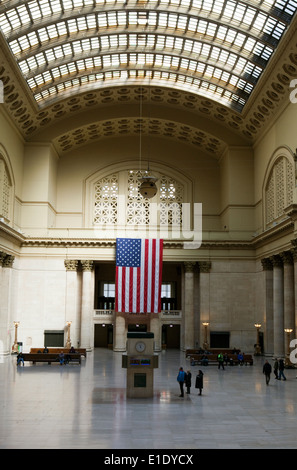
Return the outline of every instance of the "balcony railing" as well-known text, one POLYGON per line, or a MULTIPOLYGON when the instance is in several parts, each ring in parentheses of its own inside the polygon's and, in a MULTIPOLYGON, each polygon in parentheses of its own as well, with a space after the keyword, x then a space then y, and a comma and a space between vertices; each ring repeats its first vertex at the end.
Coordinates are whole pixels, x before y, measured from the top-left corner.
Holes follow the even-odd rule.
POLYGON ((94 317, 110 317, 114 316, 115 311, 111 309, 97 309, 95 310, 94 311, 94 317))
MULTIPOLYGON (((161 318, 168 319, 172 318, 177 319, 183 318, 182 317, 182 311, 180 310, 162 310, 161 313, 161 318)), ((101 318, 106 317, 110 318, 114 316, 115 310, 111 309, 95 309, 94 312, 94 317, 97 318, 101 318)))

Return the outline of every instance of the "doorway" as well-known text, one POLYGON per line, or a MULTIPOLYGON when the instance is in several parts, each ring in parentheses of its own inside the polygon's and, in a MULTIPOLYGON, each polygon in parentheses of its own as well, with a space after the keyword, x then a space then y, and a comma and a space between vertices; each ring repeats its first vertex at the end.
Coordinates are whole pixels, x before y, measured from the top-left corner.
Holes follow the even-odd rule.
POLYGON ((179 349, 180 347, 180 325, 174 324, 162 325, 162 349, 179 349))
POLYGON ((113 325, 111 324, 95 324, 94 333, 94 347, 99 347, 112 349, 113 345, 113 325))

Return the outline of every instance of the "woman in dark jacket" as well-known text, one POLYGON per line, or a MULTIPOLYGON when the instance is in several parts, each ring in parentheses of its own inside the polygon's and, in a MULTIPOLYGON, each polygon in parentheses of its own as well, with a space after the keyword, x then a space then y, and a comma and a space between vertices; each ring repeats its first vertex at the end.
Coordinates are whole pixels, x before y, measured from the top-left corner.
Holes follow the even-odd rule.
POLYGON ((199 395, 203 394, 202 393, 203 385, 203 373, 200 369, 196 377, 195 388, 198 388, 199 390, 199 395))

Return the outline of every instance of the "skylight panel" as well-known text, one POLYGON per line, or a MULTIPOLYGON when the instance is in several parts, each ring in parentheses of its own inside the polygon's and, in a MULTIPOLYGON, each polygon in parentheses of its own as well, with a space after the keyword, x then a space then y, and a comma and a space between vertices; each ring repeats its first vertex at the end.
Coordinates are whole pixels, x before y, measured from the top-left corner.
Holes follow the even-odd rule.
MULTIPOLYGON (((202 81, 210 94, 221 95, 238 105, 243 103, 242 93, 250 93, 274 51, 297 7, 297 0, 265 0, 257 1, 219 0, 161 0, 156 4, 149 0, 133 9, 133 4, 126 9, 125 0, 30 0, 26 2, 8 2, 0 15, 0 28, 5 36, 22 72, 27 78, 39 97, 52 96, 55 79, 59 80, 59 90, 75 86, 73 80, 67 79, 67 85, 61 85, 68 75, 88 70, 95 83, 99 78, 91 71, 95 67, 102 67, 101 80, 106 79, 104 67, 116 70, 108 70, 110 80, 125 76, 116 69, 128 67, 125 80, 130 77, 148 78, 148 67, 151 74, 156 67, 168 69, 161 74, 162 80, 175 76, 175 80, 198 87, 198 82, 194 82, 195 76, 207 77, 202 81), (228 95, 218 84, 211 86, 212 80, 223 81, 229 89, 228 95), (242 92, 236 93, 240 76, 246 78, 240 84, 242 92), (50 93, 38 90, 40 86, 51 89, 50 93), (49 67, 50 75, 45 75, 44 66, 49 67), (119 27, 124 31, 118 35, 114 29, 119 27), (230 71, 234 70, 234 78, 229 80, 230 71), (177 71, 177 75, 171 75, 170 68, 177 71), (90 57, 94 51, 98 51, 95 58, 90 57), (155 9, 146 9, 151 3, 155 9), (137 70, 132 73, 133 63, 137 70), (124 47, 127 53, 121 55, 124 47), (17 6, 9 8, 9 4, 17 6), (178 72, 182 67, 183 73, 178 72)), ((199 80, 199 89, 202 85, 199 80)))

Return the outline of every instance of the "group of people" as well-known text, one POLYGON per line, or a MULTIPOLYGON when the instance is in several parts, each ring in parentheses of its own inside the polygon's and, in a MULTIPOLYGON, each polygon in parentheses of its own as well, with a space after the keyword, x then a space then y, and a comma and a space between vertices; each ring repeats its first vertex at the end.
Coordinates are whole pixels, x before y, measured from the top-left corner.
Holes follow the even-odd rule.
MULTIPOLYGON (((65 355, 64 352, 60 352, 59 357, 59 361, 60 365, 66 364, 70 362, 71 358, 71 356, 69 356, 69 353, 75 353, 76 352, 73 346, 70 349, 68 354, 65 355)), ((23 364, 24 367, 24 358, 22 352, 20 352, 17 357, 17 365, 23 364)), ((46 354, 50 353, 49 352, 49 349, 46 347, 45 347, 42 352, 46 354)), ((37 353, 41 353, 40 349, 37 353)))
MULTIPOLYGON (((184 397, 184 385, 186 388, 186 393, 190 395, 190 391, 192 383, 192 375, 190 371, 185 372, 182 367, 180 367, 177 378, 180 388, 180 397, 184 397)), ((199 369, 197 376, 196 374, 195 387, 197 389, 199 389, 199 395, 203 394, 202 393, 203 385, 203 372, 199 369)))
MULTIPOLYGON (((180 397, 184 397, 184 385, 186 388, 186 393, 190 394, 191 383, 192 379, 192 375, 190 371, 185 372, 182 367, 180 367, 177 378, 180 388, 180 397)), ((285 364, 283 359, 274 358, 273 370, 276 380, 282 380, 280 379, 286 380, 285 373, 284 375, 285 364)), ((263 373, 265 376, 266 384, 268 385, 270 381, 270 377, 272 372, 272 367, 268 360, 266 360, 263 366, 263 373)), ((203 385, 203 373, 200 369, 196 377, 195 384, 195 388, 199 390, 199 395, 203 394, 202 393, 203 385)), ((223 355, 219 353, 218 357, 219 365, 219 369, 222 365, 223 369, 224 367, 223 363, 224 361, 223 355)))
MULTIPOLYGON (((284 379, 282 380, 286 380, 285 373, 284 375, 285 364, 283 359, 281 357, 280 359, 276 358, 275 357, 273 366, 273 370, 275 377, 275 379, 279 380, 284 379)), ((268 385, 270 381, 271 371, 272 373, 272 367, 268 360, 266 360, 263 366, 263 373, 265 376, 266 384, 268 385)))

